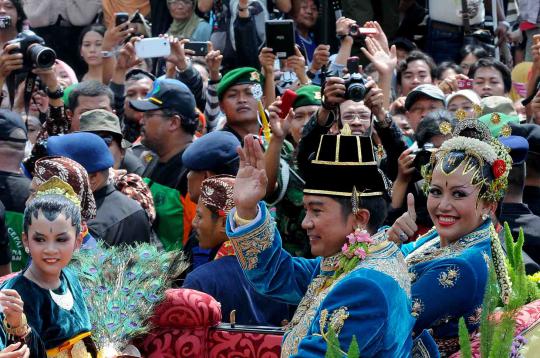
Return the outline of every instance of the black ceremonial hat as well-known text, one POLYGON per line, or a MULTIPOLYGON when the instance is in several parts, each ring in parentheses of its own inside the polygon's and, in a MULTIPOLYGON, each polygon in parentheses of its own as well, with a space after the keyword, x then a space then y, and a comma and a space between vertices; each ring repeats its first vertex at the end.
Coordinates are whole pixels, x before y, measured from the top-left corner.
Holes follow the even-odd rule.
POLYGON ((310 163, 306 172, 304 194, 351 197, 354 190, 360 197, 373 196, 383 196, 388 191, 385 179, 377 164, 373 150, 373 145, 370 137, 351 135, 347 124, 339 135, 322 135, 320 141, 318 149, 310 163))

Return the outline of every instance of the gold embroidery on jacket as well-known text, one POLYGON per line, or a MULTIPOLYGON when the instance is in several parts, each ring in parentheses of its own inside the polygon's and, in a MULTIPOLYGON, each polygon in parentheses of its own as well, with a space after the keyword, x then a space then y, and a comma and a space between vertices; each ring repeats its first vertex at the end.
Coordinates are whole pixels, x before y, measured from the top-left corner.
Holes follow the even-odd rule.
POLYGON ((234 237, 230 240, 233 245, 237 258, 243 270, 251 270, 257 267, 259 254, 263 251, 271 247, 274 236, 273 237, 274 224, 273 220, 267 212, 265 222, 254 230, 242 236, 234 237))
POLYGON ((440 272, 438 277, 438 281, 441 286, 445 288, 450 288, 454 286, 458 279, 460 274, 459 273, 459 269, 455 266, 450 266, 446 271, 440 272))

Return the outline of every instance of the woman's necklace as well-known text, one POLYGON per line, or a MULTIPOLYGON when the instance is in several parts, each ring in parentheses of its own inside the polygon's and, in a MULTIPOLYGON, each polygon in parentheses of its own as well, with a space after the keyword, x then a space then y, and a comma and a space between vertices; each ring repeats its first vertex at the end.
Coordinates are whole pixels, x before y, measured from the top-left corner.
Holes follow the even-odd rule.
MULTIPOLYGON (((56 294, 52 289, 48 289, 50 295, 52 300, 61 308, 70 311, 73 307, 74 303, 74 299, 70 289, 69 290, 69 286, 67 286, 66 289, 66 293, 62 294, 56 294)), ((30 269, 28 269, 29 274, 35 279, 33 281, 37 283, 36 281, 36 277, 30 269)))
POLYGON ((69 288, 70 287, 66 287, 66 293, 61 295, 54 293, 53 290, 49 289, 49 292, 52 299, 57 305, 63 309, 68 311, 72 309, 74 304, 74 300, 71 292, 69 288))

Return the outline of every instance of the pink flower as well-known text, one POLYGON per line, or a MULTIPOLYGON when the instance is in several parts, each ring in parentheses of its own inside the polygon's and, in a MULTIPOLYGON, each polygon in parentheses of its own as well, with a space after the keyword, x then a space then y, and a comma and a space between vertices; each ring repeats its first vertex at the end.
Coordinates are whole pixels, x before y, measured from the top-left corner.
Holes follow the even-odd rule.
POLYGON ((361 232, 363 233, 356 234, 356 241, 359 243, 363 242, 371 244, 373 241, 370 235, 366 232, 361 232))
POLYGON ((349 248, 347 244, 345 243, 342 247, 342 253, 346 253, 347 252, 349 248))
POLYGON ((354 255, 356 255, 360 260, 364 259, 367 255, 366 251, 362 248, 359 248, 354 251, 354 255))
POLYGON ((356 238, 355 234, 352 233, 348 235, 347 238, 349 240, 349 244, 351 244, 351 245, 355 243, 356 242, 356 238))

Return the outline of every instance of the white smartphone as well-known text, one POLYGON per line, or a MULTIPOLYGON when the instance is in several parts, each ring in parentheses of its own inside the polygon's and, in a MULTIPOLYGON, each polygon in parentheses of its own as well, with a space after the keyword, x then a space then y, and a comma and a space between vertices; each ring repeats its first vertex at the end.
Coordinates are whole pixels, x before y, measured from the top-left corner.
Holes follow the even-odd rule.
POLYGON ((166 57, 170 55, 171 51, 170 44, 168 40, 163 38, 155 37, 157 38, 148 38, 135 42, 135 49, 136 53, 139 58, 145 58, 166 57))

